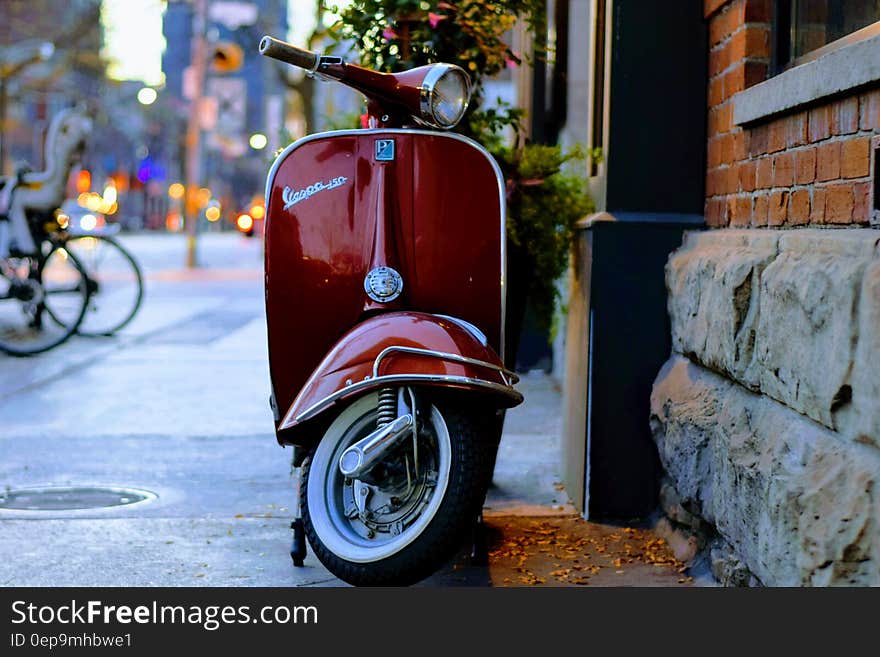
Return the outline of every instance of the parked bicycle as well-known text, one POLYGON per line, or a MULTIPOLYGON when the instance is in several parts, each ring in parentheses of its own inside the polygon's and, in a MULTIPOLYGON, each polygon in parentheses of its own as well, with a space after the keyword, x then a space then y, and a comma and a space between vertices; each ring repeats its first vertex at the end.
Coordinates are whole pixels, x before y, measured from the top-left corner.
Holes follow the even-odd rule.
POLYGON ((113 334, 128 324, 139 310, 144 294, 143 274, 135 258, 114 236, 119 226, 106 226, 87 231, 69 225, 58 207, 63 200, 65 187, 77 151, 81 150, 91 129, 91 122, 75 110, 66 110, 53 119, 47 139, 47 168, 39 173, 19 171, 14 178, 0 181, 0 351, 19 356, 41 353, 62 343, 74 333, 92 336, 113 334))
POLYGON ((48 350, 67 340, 77 329, 85 316, 91 291, 85 268, 76 256, 59 243, 47 239, 42 222, 47 212, 51 213, 61 202, 69 173, 91 130, 91 121, 81 113, 74 110, 66 110, 56 115, 50 125, 46 145, 46 169, 38 173, 20 169, 14 177, 0 180, 0 350, 16 356, 30 355, 48 350))

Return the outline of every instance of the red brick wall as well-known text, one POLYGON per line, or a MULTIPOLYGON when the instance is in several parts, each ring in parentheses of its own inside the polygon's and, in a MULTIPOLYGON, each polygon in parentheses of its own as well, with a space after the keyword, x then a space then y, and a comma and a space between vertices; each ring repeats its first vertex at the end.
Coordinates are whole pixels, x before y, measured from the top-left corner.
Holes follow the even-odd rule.
POLYGON ((733 226, 791 226, 826 224, 869 224, 872 200, 872 136, 880 133, 880 88, 867 89, 743 128, 733 124, 733 95, 767 78, 770 54, 771 0, 704 0, 705 14, 709 23, 709 68, 706 200, 705 211, 707 224, 714 227, 733 226))

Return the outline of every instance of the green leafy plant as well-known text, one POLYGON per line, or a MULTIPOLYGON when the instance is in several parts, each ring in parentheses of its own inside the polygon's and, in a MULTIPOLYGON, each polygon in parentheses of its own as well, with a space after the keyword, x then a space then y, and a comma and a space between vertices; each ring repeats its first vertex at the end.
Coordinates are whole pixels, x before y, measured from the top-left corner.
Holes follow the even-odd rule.
POLYGON ((555 282, 566 270, 576 222, 594 209, 592 200, 585 190, 585 181, 581 178, 564 172, 563 166, 566 162, 585 159, 586 153, 579 146, 565 152, 559 145, 528 144, 522 147, 508 149, 499 154, 507 178, 508 202, 507 232, 512 253, 518 254, 520 266, 530 273, 521 291, 530 297, 538 319, 548 329, 553 315, 558 292, 555 282))
POLYGON ((550 327, 557 294, 555 281, 566 269, 575 222, 593 208, 583 177, 564 172, 564 163, 598 155, 579 148, 570 149, 527 143, 524 137, 525 110, 499 102, 487 107, 483 82, 509 67, 522 65, 524 57, 512 50, 503 37, 520 19, 536 34, 545 29, 545 0, 459 0, 454 3, 417 0, 354 0, 344 9, 333 9, 341 18, 329 31, 339 43, 351 43, 358 52, 361 64, 391 73, 435 62, 455 63, 470 74, 473 92, 468 112, 455 130, 476 140, 489 150, 500 164, 507 180, 508 212, 507 225, 511 255, 518 263, 509 265, 512 293, 522 301, 529 296, 543 326, 550 327), (512 276, 514 268, 529 275, 523 278, 512 276))
MULTIPOLYGON (((362 64, 383 71, 396 72, 435 62, 455 63, 470 74, 472 89, 472 99, 467 114, 456 130, 483 142, 486 119, 480 110, 484 97, 483 81, 507 68, 520 65, 523 58, 504 41, 504 36, 520 17, 535 27, 544 23, 544 0, 460 0, 454 3, 419 0, 355 0, 343 10, 333 9, 340 14, 340 20, 330 28, 330 33, 337 42, 354 44, 362 64)), ((504 113, 495 115, 495 124, 511 125, 519 120, 517 114, 506 118, 504 113)))

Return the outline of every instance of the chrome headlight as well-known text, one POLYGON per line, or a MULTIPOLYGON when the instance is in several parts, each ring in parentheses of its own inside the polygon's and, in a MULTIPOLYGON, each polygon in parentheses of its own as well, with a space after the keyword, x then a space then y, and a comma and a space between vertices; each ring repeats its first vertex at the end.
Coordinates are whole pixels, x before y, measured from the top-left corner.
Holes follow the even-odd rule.
POLYGON ((424 122, 437 128, 448 129, 456 125, 462 118, 467 108, 470 97, 470 80, 464 70, 457 66, 448 64, 437 64, 428 72, 421 85, 420 119, 424 122))

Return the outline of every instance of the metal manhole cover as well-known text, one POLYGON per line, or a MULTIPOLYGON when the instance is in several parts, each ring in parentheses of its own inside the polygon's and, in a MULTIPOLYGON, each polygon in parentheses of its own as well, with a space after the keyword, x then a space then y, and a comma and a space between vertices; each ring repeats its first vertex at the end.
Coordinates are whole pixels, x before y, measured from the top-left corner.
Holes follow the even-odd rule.
POLYGON ((74 510, 104 508, 130 505, 154 499, 158 496, 151 492, 132 488, 120 487, 85 486, 57 486, 10 489, 0 492, 0 509, 38 511, 74 510))

